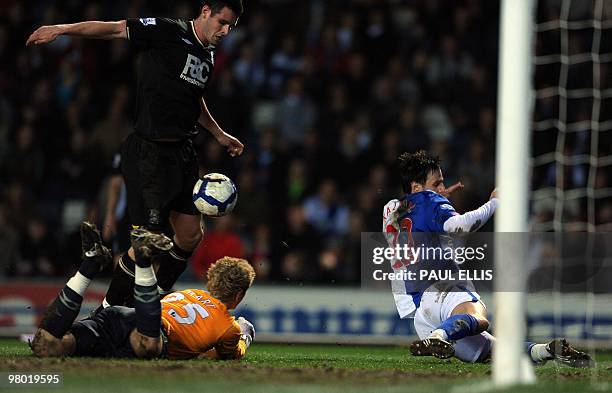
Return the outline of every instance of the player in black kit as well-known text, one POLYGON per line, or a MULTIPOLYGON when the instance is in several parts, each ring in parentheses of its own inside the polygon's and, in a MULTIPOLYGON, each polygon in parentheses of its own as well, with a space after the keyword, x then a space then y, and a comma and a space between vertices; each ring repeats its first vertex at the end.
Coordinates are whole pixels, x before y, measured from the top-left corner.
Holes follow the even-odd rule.
MULTIPOLYGON (((186 21, 163 18, 145 18, 108 22, 93 21, 40 27, 27 39, 27 45, 45 44, 62 35, 101 39, 127 39, 136 55, 137 92, 134 131, 125 141, 121 149, 122 163, 120 168, 126 183, 128 212, 132 225, 160 231, 171 229, 174 233, 174 248, 158 257, 158 284, 162 291, 169 291, 186 267, 189 258, 201 239, 200 216, 192 201, 191 193, 198 176, 197 156, 191 141, 200 129, 205 129, 213 135, 220 144, 226 147, 231 156, 241 155, 244 146, 239 140, 222 130, 208 110, 203 95, 213 70, 215 46, 232 30, 243 11, 242 0, 202 0, 200 14, 194 20, 186 21)), ((134 281, 134 252, 132 248, 123 256, 116 269, 103 305, 131 305, 134 281)))

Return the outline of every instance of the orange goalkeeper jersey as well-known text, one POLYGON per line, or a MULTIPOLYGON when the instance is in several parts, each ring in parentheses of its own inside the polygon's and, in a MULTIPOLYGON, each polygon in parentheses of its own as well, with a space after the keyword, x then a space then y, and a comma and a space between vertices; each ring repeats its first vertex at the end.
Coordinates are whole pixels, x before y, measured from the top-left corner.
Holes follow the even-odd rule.
POLYGON ((229 313, 225 305, 205 291, 197 289, 189 289, 169 294, 161 300, 162 310, 162 322, 168 338, 167 348, 169 359, 184 359, 193 358, 215 348, 219 358, 226 359, 238 359, 246 353, 246 343, 240 339, 241 333, 239 325, 229 313))

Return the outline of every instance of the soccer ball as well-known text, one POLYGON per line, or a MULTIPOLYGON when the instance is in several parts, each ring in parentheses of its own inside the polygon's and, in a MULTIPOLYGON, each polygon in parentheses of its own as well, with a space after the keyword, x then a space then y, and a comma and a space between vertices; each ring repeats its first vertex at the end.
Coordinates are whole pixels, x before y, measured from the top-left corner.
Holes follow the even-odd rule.
POLYGON ((207 216, 217 217, 229 214, 235 206, 237 201, 237 190, 235 185, 229 177, 219 173, 211 173, 204 176, 197 181, 193 189, 193 200, 195 205, 200 212, 207 216))

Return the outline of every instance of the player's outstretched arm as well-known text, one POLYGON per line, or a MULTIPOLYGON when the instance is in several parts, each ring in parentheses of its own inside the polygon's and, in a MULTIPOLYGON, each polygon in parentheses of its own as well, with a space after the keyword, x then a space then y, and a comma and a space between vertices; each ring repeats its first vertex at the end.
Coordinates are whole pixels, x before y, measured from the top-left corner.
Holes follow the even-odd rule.
POLYGON ((207 107, 206 103, 203 98, 200 100, 201 114, 198 120, 199 125, 204 128, 215 137, 215 138, 222 146, 226 147, 229 154, 234 157, 242 154, 244 146, 238 139, 222 130, 211 114, 207 107))
POLYGON ((443 228, 445 232, 473 232, 479 229, 488 221, 495 211, 498 203, 497 190, 494 190, 491 194, 489 201, 478 208, 478 209, 467 212, 463 214, 458 214, 451 217, 444 222, 443 228))
POLYGON ((107 22, 97 21, 88 21, 71 24, 63 24, 43 26, 34 31, 27 40, 26 45, 34 45, 47 43, 51 42, 61 35, 66 35, 98 39, 127 39, 126 20, 107 22))
POLYGON ((450 198, 452 193, 457 190, 462 190, 465 186, 459 181, 449 187, 444 189, 440 194, 446 198, 448 199, 450 198))

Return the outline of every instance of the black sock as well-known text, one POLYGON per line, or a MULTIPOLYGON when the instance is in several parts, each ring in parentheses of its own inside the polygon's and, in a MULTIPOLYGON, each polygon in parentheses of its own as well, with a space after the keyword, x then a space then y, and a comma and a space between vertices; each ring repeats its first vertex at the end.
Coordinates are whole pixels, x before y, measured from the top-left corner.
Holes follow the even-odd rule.
POLYGON ((62 338, 71 327, 79 313, 83 297, 66 285, 53 302, 47 309, 40 323, 39 327, 47 331, 57 338, 62 338))
POLYGON ((118 264, 115 269, 113 275, 112 280, 105 296, 106 301, 111 305, 118 305, 122 306, 133 307, 134 303, 133 299, 134 287, 134 275, 135 263, 126 252, 120 259, 118 264))
POLYGON ((178 247, 175 242, 173 247, 169 252, 165 252, 159 255, 157 260, 159 263, 159 267, 157 271, 158 285, 164 292, 170 291, 180 276, 186 269, 188 260, 194 252, 192 251, 186 251, 178 247))
POLYGON ((136 257, 135 277, 134 296, 134 304, 136 312, 137 322, 137 329, 139 333, 149 337, 159 337, 160 333, 161 313, 161 307, 160 298, 154 271, 152 267, 150 258, 141 256, 137 252, 136 257))
POLYGON ((141 285, 135 284, 134 289, 134 299, 137 322, 137 329, 139 333, 149 337, 159 337, 160 333, 161 313, 161 306, 159 292, 157 288, 157 284, 151 285, 141 285))

